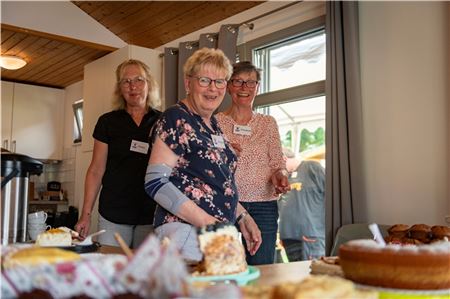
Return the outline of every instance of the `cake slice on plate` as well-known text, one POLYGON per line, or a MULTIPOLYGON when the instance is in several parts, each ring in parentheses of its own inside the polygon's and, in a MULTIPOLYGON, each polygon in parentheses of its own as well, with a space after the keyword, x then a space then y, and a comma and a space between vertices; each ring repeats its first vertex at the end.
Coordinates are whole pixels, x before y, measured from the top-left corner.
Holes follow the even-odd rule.
POLYGON ((72 245, 72 237, 71 233, 65 230, 58 228, 54 228, 39 234, 36 239, 36 245, 44 247, 47 246, 61 247, 70 246, 72 245))
POLYGON ((238 231, 233 224, 217 223, 199 229, 198 236, 201 251, 203 254, 202 269, 204 270, 202 274, 207 275, 223 275, 239 273, 246 271, 247 267, 245 252, 244 248, 240 240, 238 231))

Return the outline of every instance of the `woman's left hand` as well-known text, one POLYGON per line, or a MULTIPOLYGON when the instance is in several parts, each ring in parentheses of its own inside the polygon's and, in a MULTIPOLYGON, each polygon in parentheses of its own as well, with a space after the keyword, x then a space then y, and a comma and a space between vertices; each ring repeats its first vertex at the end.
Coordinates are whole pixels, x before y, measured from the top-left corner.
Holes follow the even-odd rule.
POLYGON ((275 188, 275 195, 285 194, 287 192, 291 190, 288 178, 288 174, 286 169, 280 169, 273 173, 271 177, 271 181, 275 188))
POLYGON ((261 245, 262 241, 261 233, 257 225, 253 219, 250 215, 247 215, 239 222, 240 230, 246 242, 247 246, 247 250, 249 251, 250 255, 254 255, 257 251, 261 245))

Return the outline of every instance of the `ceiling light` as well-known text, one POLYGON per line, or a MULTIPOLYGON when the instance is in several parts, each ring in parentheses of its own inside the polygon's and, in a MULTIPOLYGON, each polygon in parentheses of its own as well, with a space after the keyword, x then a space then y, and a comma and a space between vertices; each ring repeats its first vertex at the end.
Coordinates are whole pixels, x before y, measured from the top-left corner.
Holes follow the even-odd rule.
POLYGON ((1 67, 6 69, 13 70, 19 69, 25 66, 28 63, 23 59, 21 58, 16 56, 6 55, 1 55, 0 60, 0 65, 1 67))

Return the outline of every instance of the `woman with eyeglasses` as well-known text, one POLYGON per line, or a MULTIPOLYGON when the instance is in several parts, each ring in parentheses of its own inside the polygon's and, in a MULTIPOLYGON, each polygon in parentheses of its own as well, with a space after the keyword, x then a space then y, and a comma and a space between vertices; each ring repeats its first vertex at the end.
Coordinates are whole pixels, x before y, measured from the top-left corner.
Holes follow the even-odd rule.
POLYGON ((290 188, 288 181, 288 174, 283 156, 277 123, 272 116, 257 113, 253 112, 253 104, 258 91, 259 84, 261 77, 261 71, 248 61, 244 61, 235 64, 227 89, 232 101, 231 106, 224 111, 216 115, 220 127, 238 154, 238 160, 236 174, 236 181, 240 203, 254 220, 261 231, 262 237, 262 243, 258 251, 253 255, 247 252, 247 263, 253 265, 270 264, 274 262, 277 231, 278 210, 277 203, 280 194, 286 193, 290 188))
POLYGON ((98 240, 101 244, 118 246, 113 233, 118 232, 130 247, 137 248, 149 233, 153 231, 153 217, 156 204, 146 193, 144 187, 144 177, 151 150, 149 139, 151 129, 161 113, 153 108, 160 103, 158 84, 152 75, 147 65, 137 60, 126 60, 116 68, 116 83, 114 103, 114 110, 100 116, 93 132, 94 146, 91 162, 86 175, 85 182, 84 201, 80 219, 75 226, 76 231, 83 237, 88 234, 91 226, 91 214, 98 194, 101 188, 99 200, 99 229, 106 229, 105 233, 99 236, 98 240))
MULTIPOLYGON (((213 114, 223 100, 232 68, 230 62, 221 50, 203 48, 195 52, 186 62, 183 69, 186 97, 165 111, 155 125, 153 149, 150 157, 145 180, 146 191, 158 204, 156 209, 154 223, 155 231, 160 238, 167 237, 177 245, 183 257, 188 260, 197 261, 202 259, 197 238, 197 228, 218 222, 236 223, 236 218, 246 213, 242 206, 238 203, 238 195, 234 179, 236 156, 228 141, 224 138, 213 114)), ((257 251, 261 241, 260 231, 249 215, 245 221, 240 221, 239 226, 248 245, 248 250, 252 255, 257 251)))

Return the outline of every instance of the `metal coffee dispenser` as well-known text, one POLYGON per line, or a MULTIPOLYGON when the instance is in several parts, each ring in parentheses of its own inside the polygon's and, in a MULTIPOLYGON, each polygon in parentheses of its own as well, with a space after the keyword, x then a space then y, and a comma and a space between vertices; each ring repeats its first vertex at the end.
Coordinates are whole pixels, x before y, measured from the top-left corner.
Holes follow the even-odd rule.
POLYGON ((29 179, 30 175, 40 175, 43 170, 43 163, 37 160, 24 155, 7 152, 1 152, 1 211, 2 215, 1 224, 1 237, 2 245, 19 242, 25 242, 27 239, 27 224, 28 202, 28 193, 29 179))

